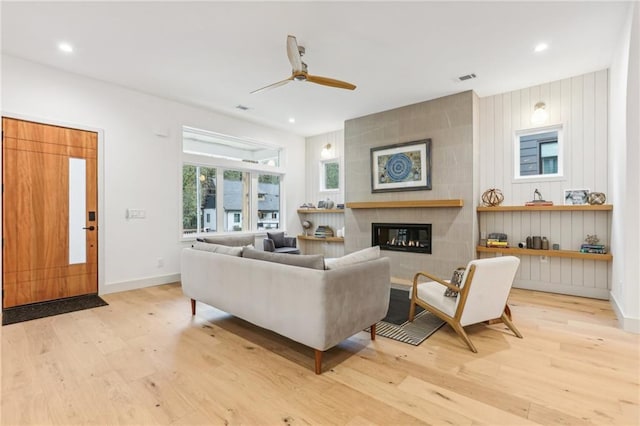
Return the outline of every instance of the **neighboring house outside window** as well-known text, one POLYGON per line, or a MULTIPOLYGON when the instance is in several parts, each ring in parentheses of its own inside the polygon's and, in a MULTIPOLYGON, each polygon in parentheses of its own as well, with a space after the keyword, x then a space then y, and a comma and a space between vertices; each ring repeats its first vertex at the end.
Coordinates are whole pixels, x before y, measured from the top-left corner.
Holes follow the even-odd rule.
POLYGON ((217 232, 252 231, 280 228, 280 213, 282 200, 280 196, 283 171, 279 166, 279 161, 281 148, 269 146, 200 130, 184 127, 183 132, 182 204, 182 236, 195 235, 217 232))

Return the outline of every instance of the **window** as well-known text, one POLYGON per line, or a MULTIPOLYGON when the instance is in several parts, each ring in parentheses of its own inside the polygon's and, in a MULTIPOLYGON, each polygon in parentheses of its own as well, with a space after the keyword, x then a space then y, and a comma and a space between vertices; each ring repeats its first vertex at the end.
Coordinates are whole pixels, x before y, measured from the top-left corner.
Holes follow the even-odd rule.
POLYGON ((243 140, 197 129, 183 127, 182 201, 182 236, 189 236, 217 232, 253 231, 265 229, 276 229, 280 227, 281 194, 281 186, 284 175, 283 171, 279 166, 282 148, 269 146, 252 141, 243 140))
POLYGON ((320 191, 339 191, 339 162, 335 159, 330 160, 320 161, 320 191))
POLYGON ((525 130, 516 132, 514 148, 515 156, 514 162, 515 180, 525 180, 533 178, 543 179, 548 178, 563 177, 562 162, 562 126, 549 126, 542 128, 525 130))
POLYGON ((258 174, 258 216, 259 220, 257 230, 280 229, 279 217, 280 207, 280 176, 267 174, 258 174))
POLYGON ((223 175, 223 209, 225 213, 224 218, 224 231, 228 232, 250 230, 249 224, 243 220, 248 220, 250 207, 250 173, 234 170, 224 170, 223 175))
POLYGON ((183 165, 183 189, 182 193, 183 197, 182 203, 183 207, 183 234, 193 234, 203 232, 216 232, 216 217, 215 213, 216 205, 216 169, 191 165, 183 165))

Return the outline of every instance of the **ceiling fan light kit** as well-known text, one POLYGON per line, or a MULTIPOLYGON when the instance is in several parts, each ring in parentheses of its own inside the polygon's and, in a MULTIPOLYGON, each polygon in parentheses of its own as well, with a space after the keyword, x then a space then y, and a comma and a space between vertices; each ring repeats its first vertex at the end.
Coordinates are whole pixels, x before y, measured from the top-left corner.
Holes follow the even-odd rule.
POLYGON ((354 90, 356 86, 347 82, 330 78, 308 74, 307 64, 301 61, 306 49, 302 46, 298 46, 296 38, 290 35, 287 38, 287 55, 292 67, 292 75, 286 79, 266 86, 250 92, 252 94, 281 86, 293 80, 303 82, 309 82, 321 85, 349 90, 354 90))

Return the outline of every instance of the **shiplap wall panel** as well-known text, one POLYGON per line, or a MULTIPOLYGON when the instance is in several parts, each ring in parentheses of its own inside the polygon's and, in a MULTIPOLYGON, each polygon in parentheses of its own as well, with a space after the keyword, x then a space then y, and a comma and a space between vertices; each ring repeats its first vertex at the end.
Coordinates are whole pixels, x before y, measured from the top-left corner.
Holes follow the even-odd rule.
POLYGON ((583 113, 583 145, 582 150, 583 154, 582 171, 582 178, 585 183, 585 187, 595 191, 595 186, 597 172, 595 168, 595 111, 595 74, 586 74, 583 80, 583 104, 584 108, 583 113))
POLYGON ((584 158, 585 154, 584 147, 584 130, 583 126, 584 120, 583 112, 584 108, 583 101, 583 76, 573 77, 571 83, 571 129, 571 145, 572 150, 571 155, 568 159, 572 165, 572 172, 569 177, 572 182, 582 182, 581 186, 569 187, 570 188, 583 188, 587 186, 584 180, 584 158))
MULTIPOLYGON (((305 145, 306 182, 305 201, 317 205, 318 201, 329 199, 335 203, 344 203, 345 178, 344 157, 344 130, 336 131, 306 138, 305 145), (320 192, 320 166, 323 159, 321 155, 322 149, 327 143, 332 145, 333 157, 339 160, 340 168, 340 191, 320 192)), ((327 257, 341 257, 344 253, 344 243, 330 243, 319 241, 299 240, 298 244, 304 254, 321 254, 327 257)), ((331 227, 335 232, 344 226, 344 214, 314 213, 315 214, 303 213, 298 215, 301 221, 306 219, 313 223, 313 227, 308 231, 311 236, 318 226, 322 225, 331 227)))
POLYGON ((595 92, 595 97, 594 101, 595 107, 594 116, 595 130, 595 139, 594 170, 597 172, 593 174, 595 182, 592 187, 592 191, 602 192, 606 192, 607 186, 608 142, 608 75, 605 71, 596 73, 595 92))
MULTIPOLYGON (((544 198, 558 204, 564 204, 564 190, 585 188, 598 192, 605 192, 607 187, 608 70, 591 73, 480 99, 480 193, 490 188, 501 189, 505 197, 504 205, 522 205, 533 198, 534 189, 539 189, 544 198), (564 179, 518 183, 514 182, 514 133, 518 130, 536 127, 530 120, 534 105, 539 101, 546 102, 549 119, 545 125, 564 124, 564 179)), ((539 235, 548 237, 550 246, 556 242, 564 250, 578 250, 587 234, 597 234, 603 243, 608 245, 611 223, 610 212, 507 212, 479 213, 479 228, 481 236, 493 232, 507 233, 511 246, 525 240, 527 236, 539 235)), ((537 256, 521 256, 521 264, 515 286, 591 297, 608 298, 608 291, 611 287, 611 268, 609 262, 548 257, 544 262, 537 256)), ((483 253, 482 257, 489 257, 493 254, 483 253)))

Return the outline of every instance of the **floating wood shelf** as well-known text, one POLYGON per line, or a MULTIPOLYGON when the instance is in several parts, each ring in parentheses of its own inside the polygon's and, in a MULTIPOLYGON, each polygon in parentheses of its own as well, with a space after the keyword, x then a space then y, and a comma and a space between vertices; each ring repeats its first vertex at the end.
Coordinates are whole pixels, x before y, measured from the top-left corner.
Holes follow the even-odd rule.
POLYGON ((327 209, 307 208, 302 208, 297 210, 298 213, 344 213, 344 209, 327 209))
POLYGON ((476 246, 476 252, 498 253, 515 255, 540 256, 556 257, 589 260, 608 261, 612 261, 612 255, 608 253, 606 254, 584 253, 578 251, 560 250, 539 250, 515 248, 498 248, 494 247, 476 246))
POLYGON ((336 243, 343 243, 345 238, 341 237, 327 237, 323 238, 312 236, 298 235, 297 238, 302 240, 319 241, 329 242, 336 243))
POLYGON ((398 201, 386 201, 364 202, 354 202, 346 203, 346 208, 357 209, 370 209, 393 208, 440 208, 463 207, 465 201, 461 199, 446 199, 444 200, 420 200, 398 201))
POLYGON ((613 209, 613 205, 609 204, 605 204, 601 205, 564 205, 542 206, 501 206, 489 207, 481 206, 477 207, 477 212, 495 212, 518 211, 610 211, 613 209))

